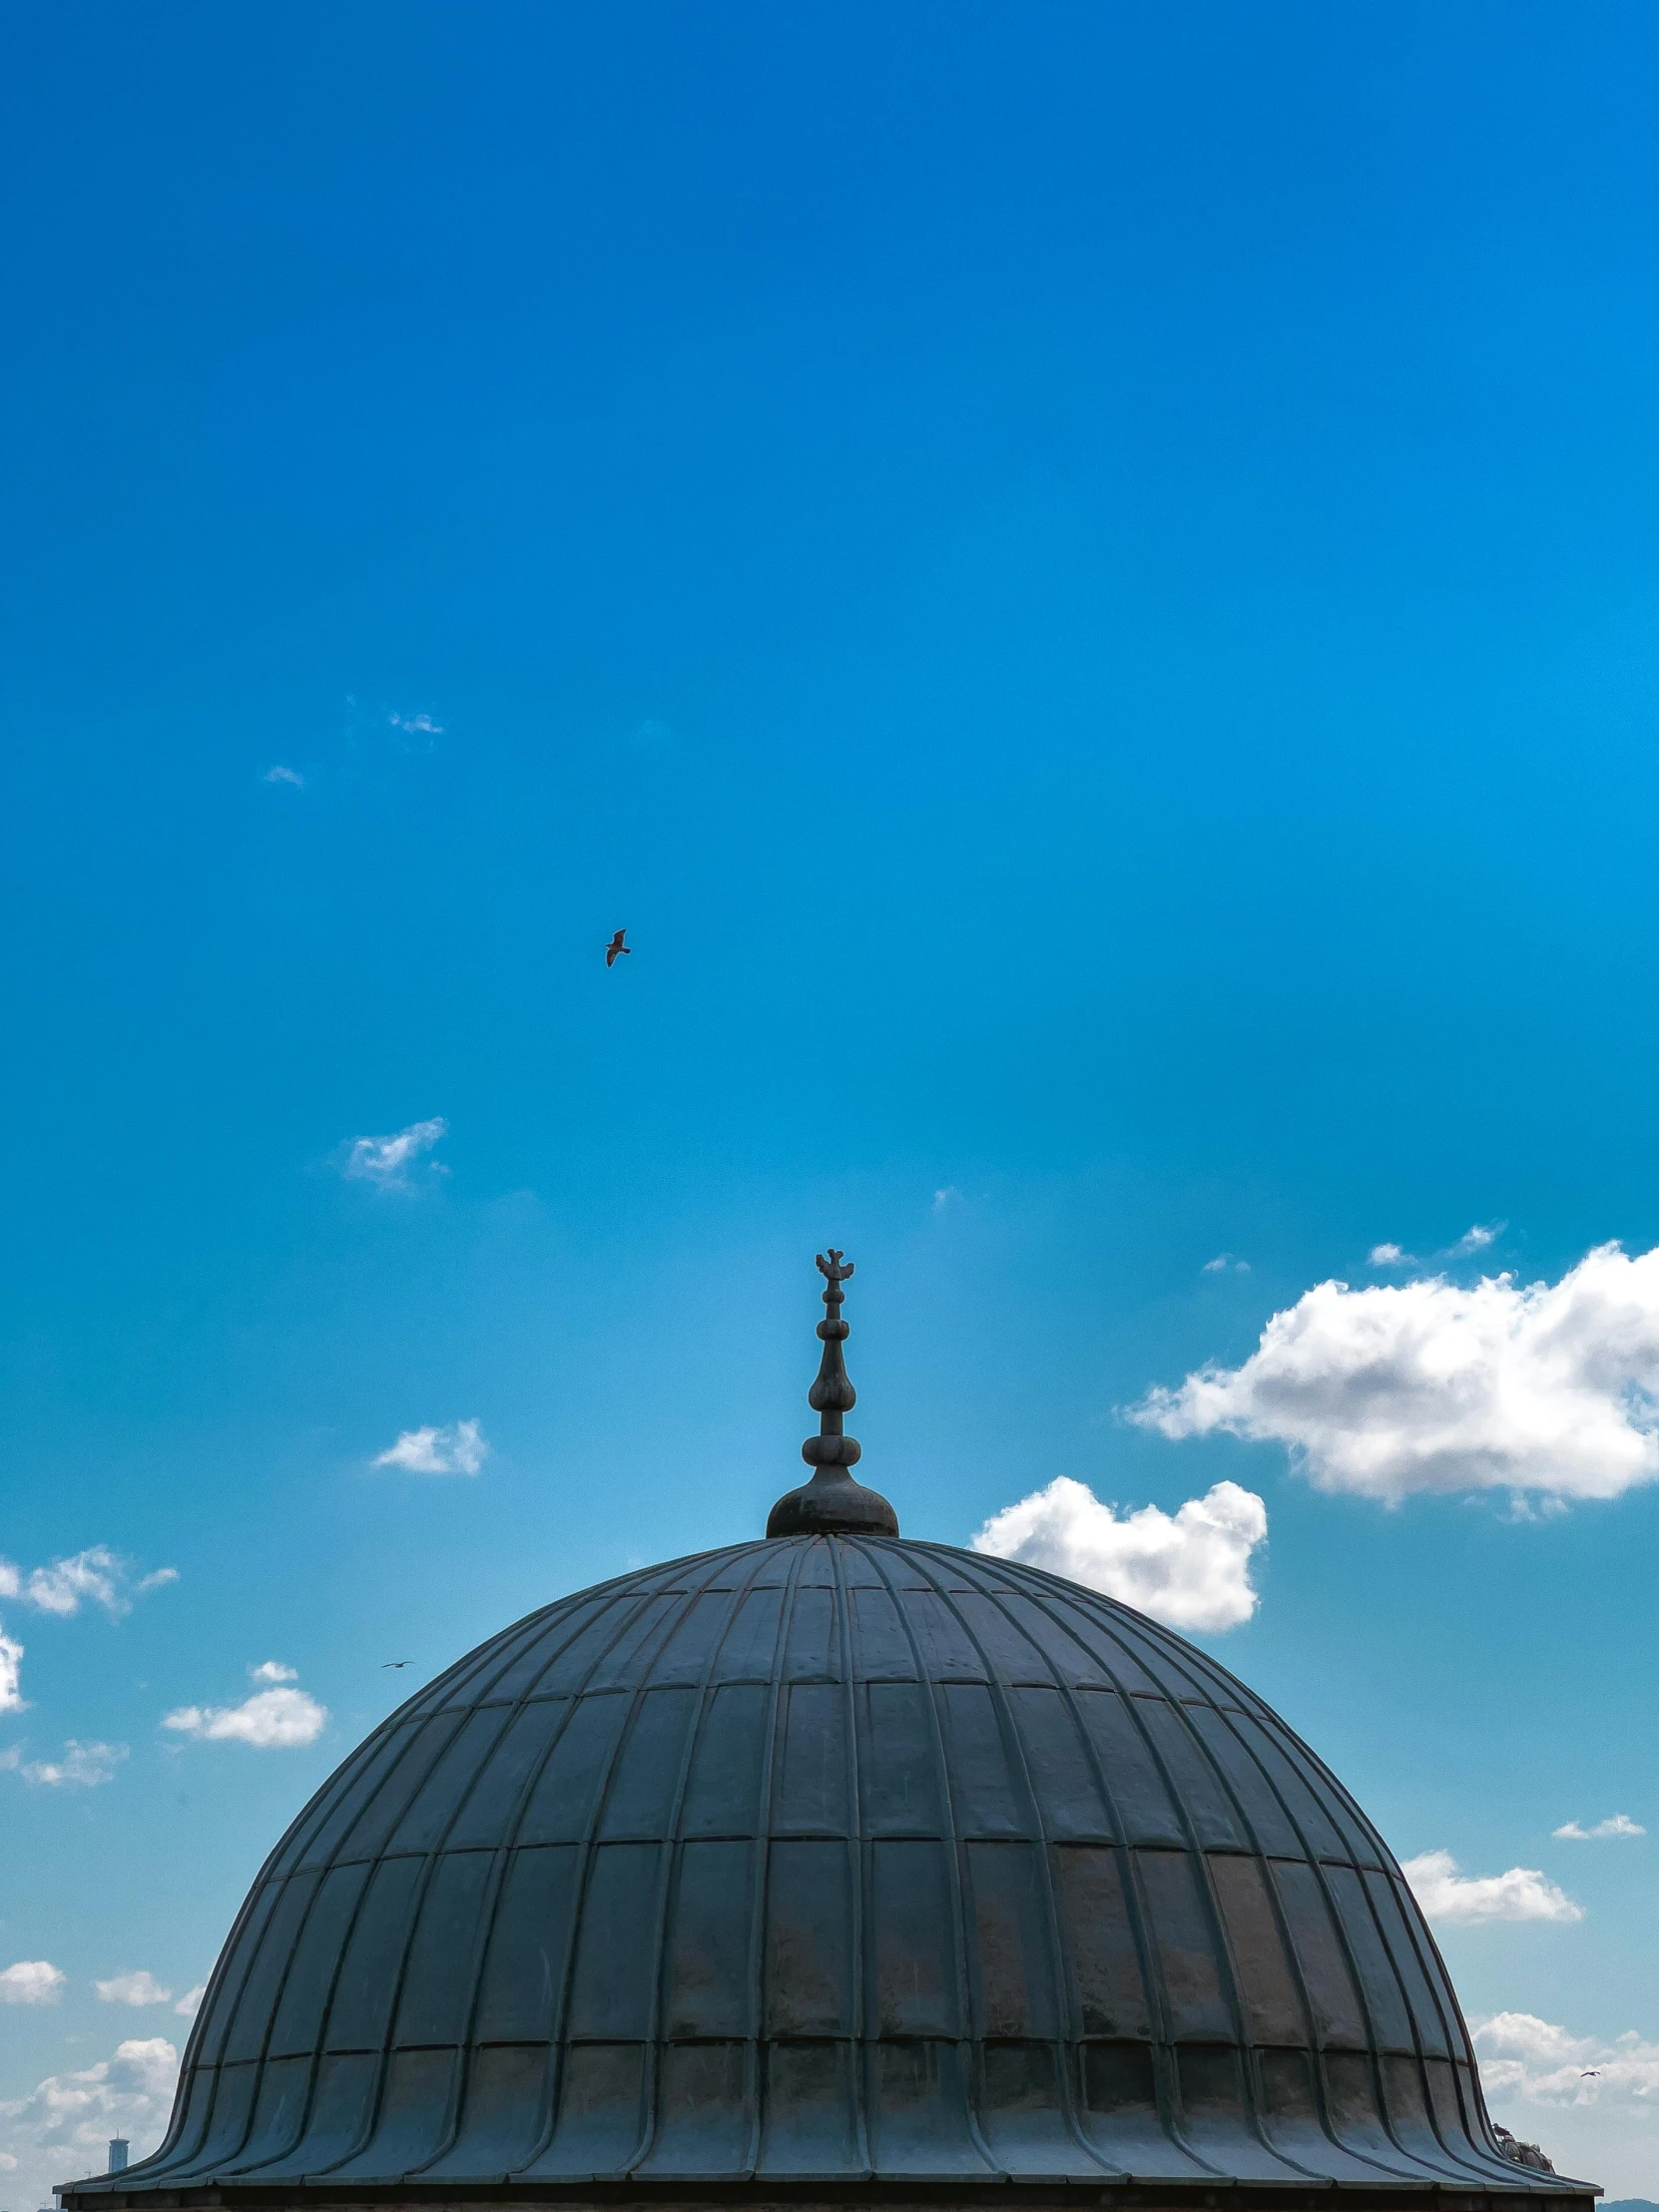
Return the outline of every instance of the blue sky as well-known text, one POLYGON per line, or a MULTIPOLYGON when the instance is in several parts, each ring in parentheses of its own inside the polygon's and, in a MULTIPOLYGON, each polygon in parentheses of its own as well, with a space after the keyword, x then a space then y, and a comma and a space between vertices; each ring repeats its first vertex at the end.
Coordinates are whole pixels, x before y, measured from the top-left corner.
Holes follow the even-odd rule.
POLYGON ((753 1535, 797 1478, 818 1314, 813 1253, 843 1245, 858 1264, 847 1307, 863 1470, 910 1532, 961 1541, 1062 1474, 1118 1509, 1174 1514, 1224 1481, 1263 1501, 1269 1534, 1228 1567, 1251 1617, 1203 1633, 1313 1741, 1407 1857, 1448 1851, 1466 1879, 1531 1869, 1534 1918, 1452 1919, 1440 1933, 1468 2011, 1511 2016, 1487 2040, 1494 2104, 1571 2171, 1659 2197, 1659 29, 1650 10, 1542 5, 100 5, 12 12, 0 67, 9 335, 5 593, 0 595, 7 1185, 0 1628, 23 1652, 15 1711, 0 1713, 0 1961, 52 1965, 0 2006, 0 2209, 87 2160, 44 2133, 35 2085, 100 2065, 87 2113, 146 2130, 202 1978, 247 1883, 283 1823, 401 1691, 519 1612, 636 1561, 753 1535), (1528 1446, 1466 1437, 1434 1458, 1397 1406, 1332 1370, 1268 1418, 1258 1340, 1319 1286, 1392 1287, 1394 1305, 1343 1302, 1321 1356, 1373 1318, 1405 1341, 1472 1343, 1528 1446), (1125 1416, 1214 1363, 1232 1428, 1125 1416), (271 1694, 308 1742, 217 1738, 210 1715, 271 1694), (373 1461, 453 1455, 455 1422, 487 1445, 476 1473, 373 1461), (394 1174, 353 1145, 445 1125, 394 1174), (1634 2034, 1584 2105, 1554 2082, 1634 2034), (143 1970, 172 1995, 102 1999, 96 1982, 143 1970), (1555 1840, 1620 1813, 1655 1836, 1555 1840), (626 924, 635 955, 606 971, 604 941, 626 924))

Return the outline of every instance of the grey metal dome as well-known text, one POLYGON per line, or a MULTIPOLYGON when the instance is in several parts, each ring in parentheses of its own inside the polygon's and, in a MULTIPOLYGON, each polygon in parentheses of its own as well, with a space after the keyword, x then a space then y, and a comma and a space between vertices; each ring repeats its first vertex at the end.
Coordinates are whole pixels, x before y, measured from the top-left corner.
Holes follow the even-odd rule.
POLYGON ((374 1731, 297 1818, 261 1873, 216 1968, 191 2039, 168 2138, 149 2161, 61 2192, 67 2212, 204 2204, 521 2200, 593 2204, 1052 2203, 1080 2187, 1122 2203, 1288 2205, 1337 2189, 1352 2203, 1591 2207, 1592 2189, 1505 2158, 1484 2110, 1467 2033, 1433 1941, 1391 1856, 1342 1786, 1270 1710, 1213 1660, 1131 1609, 1030 1567, 900 1538, 890 1503, 853 1480, 840 1252, 828 1252, 811 1479, 774 1506, 768 1538, 634 1573, 550 1606, 480 1646, 374 1731))
POLYGON ((69 2205, 239 2197, 455 2197, 482 2190, 555 2198, 854 2196, 943 2183, 949 2194, 1156 2182, 1297 2201, 1333 2182, 1367 2194, 1590 2200, 1587 2188, 1506 2161, 1486 2120, 1465 2028, 1433 1942, 1388 1851, 1345 1790, 1281 1721, 1215 1661, 1134 1611, 1032 1568, 928 1543, 836 1534, 752 1542, 633 1574, 554 1604, 484 1644, 372 1733, 297 1819, 261 1874, 211 1980, 164 2148, 139 2167, 68 2191, 69 2205))

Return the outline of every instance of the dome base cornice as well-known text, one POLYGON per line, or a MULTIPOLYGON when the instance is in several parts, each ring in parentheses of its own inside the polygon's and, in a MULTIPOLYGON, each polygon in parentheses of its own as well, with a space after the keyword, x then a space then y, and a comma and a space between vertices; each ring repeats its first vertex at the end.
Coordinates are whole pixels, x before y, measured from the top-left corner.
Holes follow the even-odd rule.
POLYGON ((1074 2212, 1087 2203, 1129 2212, 1594 2212, 1599 2188, 1564 2178, 1544 2187, 1531 2175, 1515 2189, 1462 2190, 1423 2185, 1376 2187, 1311 2180, 1307 2185, 1259 2187, 1216 2179, 1208 2189, 1188 2182, 1057 2180, 1040 2183, 988 2180, 978 2187, 948 2181, 872 2176, 836 2184, 726 2179, 660 2184, 631 2180, 555 2189, 487 2179, 461 2189, 401 2183, 378 2190, 329 2191, 325 2186, 273 2189, 237 2187, 192 2191, 67 2188, 60 2193, 64 2212, 475 2212, 479 2206, 498 2205, 531 2212, 708 2212, 723 2205, 751 2212, 852 2212, 873 2205, 917 2212, 984 2212, 992 2204, 1014 2212, 1074 2212))

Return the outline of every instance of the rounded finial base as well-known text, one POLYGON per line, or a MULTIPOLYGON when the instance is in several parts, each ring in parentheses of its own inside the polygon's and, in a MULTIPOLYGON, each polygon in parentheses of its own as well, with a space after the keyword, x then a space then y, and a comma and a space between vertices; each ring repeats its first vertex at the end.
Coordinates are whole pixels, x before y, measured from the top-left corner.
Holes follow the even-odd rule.
POLYGON ((780 1498, 772 1509, 767 1526, 768 1537, 837 1533, 898 1536, 897 1516, 889 1501, 875 1491, 851 1480, 843 1467, 823 1468, 811 1480, 780 1498))

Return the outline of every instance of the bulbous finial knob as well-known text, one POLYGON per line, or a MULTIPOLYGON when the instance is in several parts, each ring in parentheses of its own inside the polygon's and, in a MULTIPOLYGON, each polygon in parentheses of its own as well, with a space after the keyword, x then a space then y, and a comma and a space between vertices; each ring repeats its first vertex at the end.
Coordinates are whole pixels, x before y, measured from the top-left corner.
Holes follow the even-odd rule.
POLYGON ((836 1532, 897 1535, 899 1524, 887 1499, 851 1480, 849 1470, 861 1456, 858 1440, 844 1433, 843 1417, 856 1403, 856 1394, 845 1368, 842 1347, 850 1331, 839 1313, 845 1298, 840 1286, 855 1272, 839 1250, 830 1248, 816 1260, 827 1286, 822 1298, 828 1314, 816 1331, 824 1346, 819 1375, 809 1392, 809 1404, 821 1414, 820 1432, 803 1443, 802 1456, 816 1470, 809 1482, 779 1499, 768 1518, 768 1537, 836 1532))

